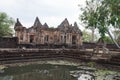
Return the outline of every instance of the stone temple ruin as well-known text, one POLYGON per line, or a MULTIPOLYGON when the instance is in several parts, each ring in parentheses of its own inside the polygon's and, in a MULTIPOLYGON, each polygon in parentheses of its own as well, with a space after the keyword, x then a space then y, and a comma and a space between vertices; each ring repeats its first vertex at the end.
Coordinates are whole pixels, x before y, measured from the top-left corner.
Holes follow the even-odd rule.
POLYGON ((81 46, 82 44, 82 33, 80 29, 78 27, 77 23, 75 22, 73 26, 69 24, 68 20, 67 19, 66 17, 65 20, 56 28, 50 28, 47 24, 46 22, 43 26, 41 23, 42 22, 40 22, 38 17, 36 17, 35 21, 33 26, 29 28, 24 27, 19 20, 18 18, 17 21, 18 22, 16 22, 14 27, 15 31, 15 36, 18 37, 19 43, 20 44, 51 44, 58 45, 65 44, 70 46, 74 45, 77 46, 81 46))

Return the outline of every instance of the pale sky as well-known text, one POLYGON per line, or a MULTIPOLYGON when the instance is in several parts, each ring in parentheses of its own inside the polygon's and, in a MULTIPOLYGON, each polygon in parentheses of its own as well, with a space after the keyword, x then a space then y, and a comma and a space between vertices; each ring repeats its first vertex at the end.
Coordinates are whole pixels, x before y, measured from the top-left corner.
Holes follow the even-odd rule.
POLYGON ((52 26, 57 27, 66 17, 71 25, 72 24, 76 21, 79 25, 80 27, 80 22, 78 18, 80 13, 80 8, 79 10, 78 4, 82 5, 83 6, 85 5, 85 1, 87 0, 0 0, 0 12, 6 12, 8 15, 16 20, 16 18, 20 18, 19 19, 24 26, 27 27, 31 27, 33 24, 36 17, 37 16, 38 16, 41 23, 44 24, 46 22, 51 28, 52 26))

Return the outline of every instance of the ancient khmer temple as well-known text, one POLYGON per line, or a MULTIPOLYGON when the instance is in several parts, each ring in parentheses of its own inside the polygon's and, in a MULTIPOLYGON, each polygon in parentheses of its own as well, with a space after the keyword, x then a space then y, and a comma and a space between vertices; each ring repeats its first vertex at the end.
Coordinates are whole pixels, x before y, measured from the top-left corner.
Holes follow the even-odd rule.
POLYGON ((38 17, 36 17, 35 21, 33 25, 34 26, 32 26, 28 28, 24 27, 19 20, 18 18, 17 20, 14 27, 15 31, 15 36, 18 37, 19 43, 20 44, 53 44, 58 45, 62 44, 73 45, 82 45, 82 33, 78 26, 76 22, 75 21, 74 25, 69 24, 68 20, 67 19, 66 17, 65 19, 60 25, 59 24, 57 28, 52 28, 47 25, 47 24, 46 22, 43 26, 41 23, 38 17))

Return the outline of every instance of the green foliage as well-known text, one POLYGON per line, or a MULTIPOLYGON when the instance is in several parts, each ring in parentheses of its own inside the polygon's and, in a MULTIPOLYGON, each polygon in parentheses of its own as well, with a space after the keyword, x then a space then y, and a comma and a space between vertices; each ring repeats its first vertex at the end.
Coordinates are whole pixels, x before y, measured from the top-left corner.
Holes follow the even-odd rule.
POLYGON ((94 62, 89 62, 86 64, 90 67, 95 67, 96 63, 94 62))
MULTIPOLYGON (((82 31, 83 35, 83 41, 86 42, 91 42, 92 38, 92 37, 91 33, 86 31, 87 30, 84 30, 82 31)), ((95 42, 98 38, 97 35, 94 35, 94 40, 95 42)))
POLYGON ((94 12, 96 11, 95 6, 98 5, 92 2, 94 1, 86 1, 86 7, 85 8, 81 8, 81 11, 83 11, 82 15, 79 16, 81 17, 79 17, 81 21, 85 24, 87 25, 84 27, 91 29, 92 28, 96 28, 97 20, 97 14, 94 12))
POLYGON ((103 22, 104 20, 104 15, 106 15, 102 13, 105 12, 101 10, 103 10, 103 7, 100 7, 100 4, 97 4, 95 0, 90 0, 92 1, 86 1, 86 7, 83 9, 82 7, 83 12, 81 16, 80 17, 81 21, 86 24, 86 28, 95 28, 96 29, 97 28, 98 29, 102 39, 103 38, 105 37, 106 28, 104 26, 105 23, 103 22))
POLYGON ((109 38, 111 37, 106 36, 104 39, 105 42, 111 44, 113 44, 113 41, 109 38))
POLYGON ((105 39, 106 37, 106 35, 104 34, 108 33, 108 31, 111 25, 115 28, 116 28, 120 29, 120 4, 119 6, 120 0, 88 0, 90 1, 86 1, 86 6, 83 8, 80 9, 84 12, 80 15, 80 19, 85 25, 86 23, 86 28, 93 28, 98 29, 99 32, 102 39, 105 39))
POLYGON ((8 15, 6 13, 2 12, 0 12, 0 36, 11 36, 13 32, 11 28, 10 29, 11 24, 12 26, 14 22, 12 18, 8 17, 8 15))
POLYGON ((109 13, 109 17, 110 17, 108 21, 108 24, 110 24, 116 28, 119 28, 120 30, 120 0, 104 0, 103 3, 103 4, 107 6, 105 9, 108 9, 109 13))

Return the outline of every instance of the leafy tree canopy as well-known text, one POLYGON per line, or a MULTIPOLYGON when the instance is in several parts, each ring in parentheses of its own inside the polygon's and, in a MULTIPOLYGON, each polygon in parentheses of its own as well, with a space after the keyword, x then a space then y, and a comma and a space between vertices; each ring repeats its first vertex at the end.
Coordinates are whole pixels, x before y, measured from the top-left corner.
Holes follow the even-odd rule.
POLYGON ((13 33, 12 28, 11 30, 10 26, 13 25, 14 21, 13 19, 9 17, 6 13, 2 12, 0 12, 0 37, 5 36, 11 36, 13 33))
POLYGON ((120 29, 120 0, 88 0, 90 1, 86 1, 86 5, 83 9, 82 7, 81 9, 83 13, 80 15, 80 19, 85 25, 86 23, 86 28, 93 28, 98 29, 99 33, 100 33, 101 39, 103 39, 104 40, 106 36, 105 33, 106 35, 106 33, 110 35, 111 38, 117 46, 120 48, 119 45, 117 45, 117 44, 113 39, 109 31, 109 30, 111 27, 112 26, 114 28, 120 29))

